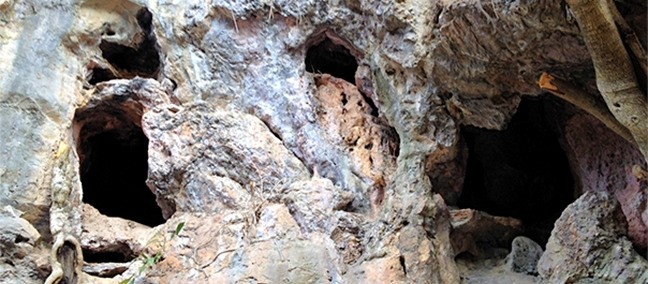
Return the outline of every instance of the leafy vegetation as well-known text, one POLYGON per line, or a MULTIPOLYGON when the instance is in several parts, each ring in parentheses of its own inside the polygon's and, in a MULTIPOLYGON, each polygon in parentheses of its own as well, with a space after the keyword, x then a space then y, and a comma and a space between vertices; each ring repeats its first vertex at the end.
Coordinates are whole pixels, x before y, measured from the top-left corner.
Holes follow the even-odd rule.
MULTIPOLYGON (((142 264, 138 270, 138 273, 129 277, 118 284, 133 284, 136 277, 139 277, 142 273, 148 269, 153 269, 157 263, 164 259, 164 250, 166 247, 166 238, 163 238, 161 242, 158 246, 159 250, 153 254, 141 253, 140 257, 142 264)), ((169 241, 173 239, 180 234, 185 224, 184 222, 180 222, 176 227, 176 228, 171 234, 169 241)), ((152 238, 152 242, 157 242, 159 241, 156 237, 152 238)), ((150 242, 146 245, 148 246, 152 243, 150 242)))

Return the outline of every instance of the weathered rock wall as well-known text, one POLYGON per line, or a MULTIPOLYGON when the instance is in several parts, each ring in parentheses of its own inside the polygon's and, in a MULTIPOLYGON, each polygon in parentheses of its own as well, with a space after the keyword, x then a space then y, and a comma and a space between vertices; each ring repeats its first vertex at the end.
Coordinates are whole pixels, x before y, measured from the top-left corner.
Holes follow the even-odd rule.
MULTIPOLYGON (((466 125, 494 130, 505 129, 523 97, 542 95, 534 80, 545 69, 590 87, 594 76, 589 56, 567 7, 561 1, 268 1, 146 1, 0 0, 0 120, 1 124, 0 203, 5 230, 1 232, 0 280, 29 283, 102 283, 131 279, 138 283, 231 282, 349 283, 400 282, 459 283, 467 272, 455 263, 455 256, 467 251, 479 259, 500 255, 503 244, 526 230, 519 220, 476 212, 468 217, 455 207, 461 195, 468 151, 462 139, 461 126, 466 125), (87 204, 88 184, 81 183, 98 148, 88 140, 102 133, 118 131, 114 143, 131 143, 121 129, 144 131, 148 160, 145 182, 166 223, 151 229, 124 216, 104 216, 87 204), (310 48, 329 41, 315 56, 325 56, 324 63, 345 71, 339 74, 322 74, 305 59, 310 48), (349 66, 358 65, 353 82, 345 79, 349 66), (334 54, 351 54, 354 63, 334 54), (170 233, 183 223, 179 234, 170 233), (499 224, 495 231, 486 224, 499 224)), ((602 140, 582 141, 582 114, 575 111, 558 121, 555 128, 569 156, 572 172, 579 184, 575 194, 598 189, 614 193, 630 226, 629 235, 636 248, 646 248, 646 178, 627 171, 646 166, 631 144, 616 152, 602 140), (611 154, 600 159, 587 155, 589 148, 611 154), (608 187, 597 185, 612 176, 608 187), (602 171, 594 165, 612 165, 602 171)), ((110 206, 140 207, 140 202, 127 194, 110 201, 110 206)), ((113 180, 126 179, 108 167, 103 181, 109 189, 113 180)), ((645 257, 635 256, 636 267, 647 267, 645 257)), ((602 128, 594 136, 615 135, 602 128)), ((542 272, 541 276, 556 280, 554 274, 542 272)), ((526 275, 525 281, 540 281, 533 275, 526 275)), ((577 237, 594 238, 584 231, 577 237)), ((613 231, 623 238, 625 230, 613 231)), ((632 274, 627 279, 646 277, 632 274)))

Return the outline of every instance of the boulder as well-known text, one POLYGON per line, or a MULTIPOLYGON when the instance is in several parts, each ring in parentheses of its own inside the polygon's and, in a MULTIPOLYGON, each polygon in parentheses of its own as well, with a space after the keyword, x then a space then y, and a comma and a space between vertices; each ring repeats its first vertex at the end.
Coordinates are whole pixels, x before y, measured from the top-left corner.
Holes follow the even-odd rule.
POLYGON ((627 237, 627 222, 620 205, 611 194, 604 191, 587 191, 567 208, 556 222, 544 253, 538 263, 538 273, 546 280, 553 283, 579 282, 586 283, 648 283, 648 261, 636 252, 627 237))

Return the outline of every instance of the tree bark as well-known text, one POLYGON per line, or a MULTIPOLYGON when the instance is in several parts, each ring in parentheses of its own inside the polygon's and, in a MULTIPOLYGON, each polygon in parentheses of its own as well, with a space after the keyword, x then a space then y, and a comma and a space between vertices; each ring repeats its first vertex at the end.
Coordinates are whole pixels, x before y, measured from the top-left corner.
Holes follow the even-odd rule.
POLYGON ((619 35, 610 9, 607 0, 567 0, 579 25, 584 40, 590 52, 595 69, 597 86, 608 107, 617 120, 627 128, 633 136, 644 157, 648 162, 648 105, 645 95, 640 89, 628 54, 619 35))
POLYGON ((611 114, 606 105, 600 98, 593 96, 585 91, 569 83, 555 77, 547 73, 543 73, 538 81, 540 88, 564 100, 589 113, 600 121, 610 129, 629 142, 635 145, 635 142, 631 134, 626 127, 619 123, 612 114, 611 114))
POLYGON ((632 53, 635 57, 641 68, 643 72, 642 76, 648 75, 648 59, 646 53, 634 31, 628 24, 622 16, 616 7, 613 0, 608 0, 608 6, 612 16, 614 20, 618 27, 621 37, 632 53))

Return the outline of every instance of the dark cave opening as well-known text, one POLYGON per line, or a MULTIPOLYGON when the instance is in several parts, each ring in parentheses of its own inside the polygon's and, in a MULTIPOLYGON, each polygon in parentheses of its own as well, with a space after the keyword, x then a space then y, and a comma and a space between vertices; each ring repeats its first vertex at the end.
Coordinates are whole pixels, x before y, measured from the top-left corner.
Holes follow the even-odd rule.
POLYGON ((94 85, 100 82, 108 81, 116 78, 115 74, 113 74, 113 72, 108 69, 98 67, 91 69, 91 76, 89 80, 87 81, 91 84, 94 85))
POLYGON ((574 201, 574 182, 567 156, 560 144, 554 117, 556 108, 551 105, 552 101, 542 99, 524 98, 506 130, 500 131, 487 130, 474 127, 462 127, 462 133, 468 147, 469 152, 463 190, 458 202, 459 207, 478 209, 493 215, 513 217, 521 220, 525 227, 525 235, 544 247, 550 235, 554 223, 568 204, 574 201))
MULTIPOLYGON (((111 64, 118 69, 131 73, 138 76, 151 78, 157 75, 160 65, 160 57, 157 48, 156 39, 152 29, 152 14, 146 8, 142 8, 137 14, 137 21, 144 34, 143 39, 136 48, 131 47, 112 42, 106 40, 102 40, 99 46, 102 52, 102 56, 111 64)), ((93 80, 98 81, 99 79, 93 80)))
POLYGON ((128 262, 132 261, 136 256, 134 252, 127 245, 123 244, 117 244, 109 248, 96 249, 82 248, 83 258, 86 263, 102 263, 115 262, 119 263, 128 262))
POLYGON ((103 214, 108 216, 119 217, 150 226, 155 226, 165 222, 160 208, 157 204, 155 196, 146 184, 148 172, 148 140, 139 126, 127 119, 125 114, 119 110, 110 110, 114 113, 100 111, 90 112, 86 111, 83 116, 89 117, 87 122, 81 127, 79 134, 79 148, 81 180, 83 189, 83 201, 93 206, 103 214), (106 129, 106 125, 112 125, 111 129, 106 129))
POLYGON ((336 44, 327 37, 323 41, 310 47, 307 52, 305 62, 307 72, 316 73, 325 73, 335 77, 343 79, 354 85, 355 85, 355 75, 358 65, 356 59, 346 47, 336 44))

